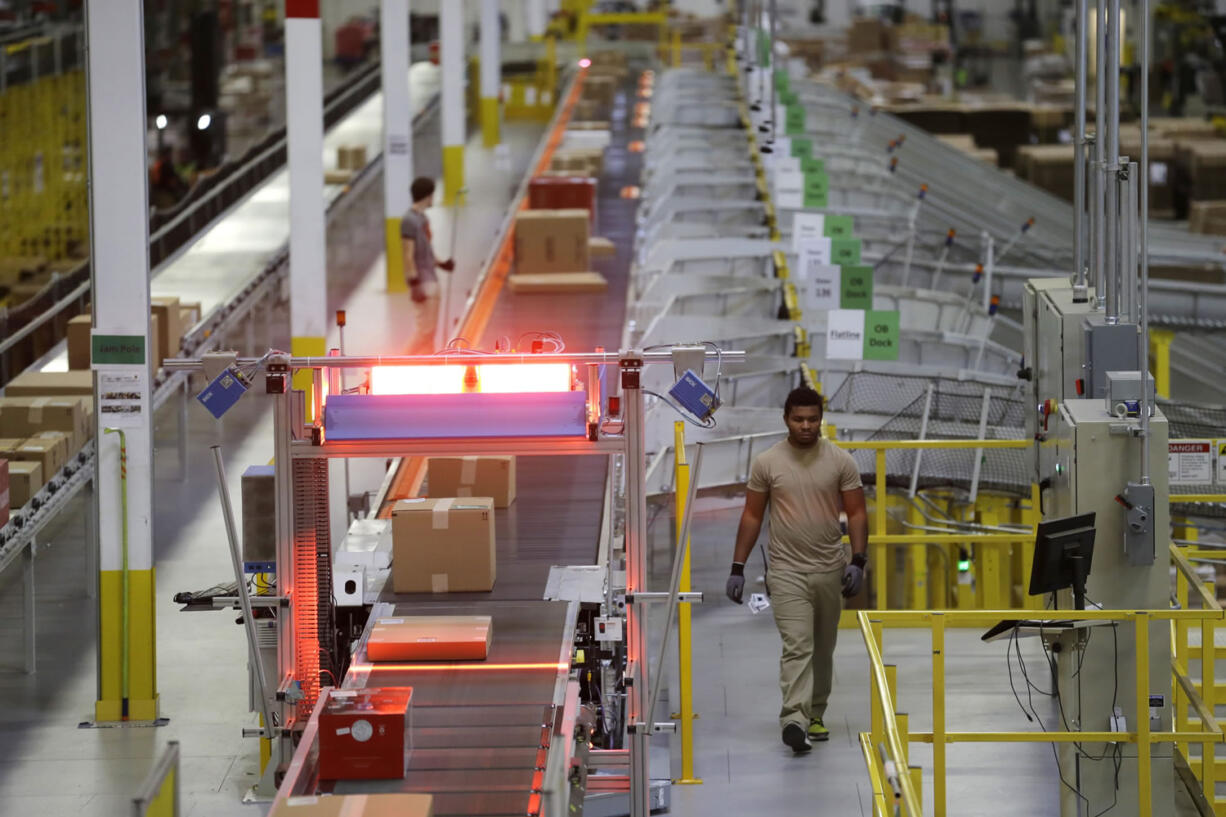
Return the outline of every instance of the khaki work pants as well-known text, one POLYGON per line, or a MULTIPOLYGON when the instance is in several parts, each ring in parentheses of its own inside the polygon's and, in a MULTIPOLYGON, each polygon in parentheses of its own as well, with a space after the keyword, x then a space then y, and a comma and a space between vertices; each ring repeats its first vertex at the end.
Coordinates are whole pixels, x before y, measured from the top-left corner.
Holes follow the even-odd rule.
POLYGON ((842 606, 842 581, 844 569, 827 572, 800 573, 771 569, 768 578, 773 612, 781 637, 780 684, 783 702, 780 714, 780 727, 794 722, 807 729, 811 718, 823 718, 832 686, 833 658, 842 606))
POLYGON ((418 303, 409 299, 410 311, 410 321, 413 328, 407 354, 433 354, 436 350, 435 336, 440 307, 439 288, 437 282, 428 282, 423 285, 423 292, 427 296, 425 301, 418 303))

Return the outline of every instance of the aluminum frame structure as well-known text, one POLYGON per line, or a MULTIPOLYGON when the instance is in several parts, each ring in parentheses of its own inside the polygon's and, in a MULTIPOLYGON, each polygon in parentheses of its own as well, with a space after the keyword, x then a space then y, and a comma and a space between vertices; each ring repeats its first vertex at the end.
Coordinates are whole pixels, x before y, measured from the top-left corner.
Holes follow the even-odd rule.
MULTIPOLYGON (((647 643, 647 603, 658 600, 647 588, 647 537, 645 415, 642 374, 649 365, 675 362, 671 351, 641 351, 633 349, 617 353, 506 355, 345 356, 305 357, 271 354, 264 358, 238 360, 239 367, 266 366, 266 390, 273 398, 274 422, 277 567, 274 594, 283 613, 279 618, 276 668, 277 690, 265 690, 276 725, 249 733, 271 738, 274 755, 267 768, 274 771, 281 763, 289 764, 295 780, 309 780, 313 741, 308 741, 315 718, 297 707, 306 679, 299 677, 298 644, 294 629, 298 554, 294 536, 294 468, 297 463, 335 458, 433 456, 465 454, 506 455, 603 455, 621 460, 623 473, 626 655, 628 777, 631 817, 648 817, 651 807, 649 744, 651 735, 673 725, 654 722, 651 710, 652 674, 647 643), (588 437, 531 437, 396 439, 355 442, 328 442, 325 427, 325 383, 339 371, 384 366, 470 365, 478 361, 483 365, 565 363, 590 373, 605 365, 617 366, 621 417, 600 417, 595 434, 588 437), (293 373, 309 372, 314 376, 312 393, 288 389, 293 373)), ((172 359, 165 366, 174 371, 203 371, 203 360, 172 359)), ((706 351, 706 359, 744 362, 743 351, 706 351)), ((587 378, 589 412, 601 404, 598 378, 587 378)), ((277 798, 305 793, 282 786, 277 798)), ((614 548, 609 549, 608 577, 614 576, 614 548)), ((562 656, 569 656, 568 643, 562 643, 562 656)), ((560 673, 558 690, 569 670, 560 673)), ((678 602, 674 591, 669 600, 673 607, 678 602)), ((557 759, 568 768, 568 756, 557 759)))

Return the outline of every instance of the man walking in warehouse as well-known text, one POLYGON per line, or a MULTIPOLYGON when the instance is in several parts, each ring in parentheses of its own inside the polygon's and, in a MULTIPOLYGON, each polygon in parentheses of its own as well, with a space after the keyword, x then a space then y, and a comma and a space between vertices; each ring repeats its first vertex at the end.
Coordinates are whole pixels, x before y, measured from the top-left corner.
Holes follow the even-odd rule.
POLYGON ((426 212, 433 204, 435 184, 431 178, 419 177, 412 182, 410 190, 413 203, 401 221, 402 254, 406 281, 409 287, 413 314, 413 336, 408 349, 409 354, 432 353, 438 315, 439 303, 436 267, 450 272, 455 268, 454 259, 438 262, 434 255, 430 225, 426 212))
POLYGON ((783 411, 789 437, 754 458, 747 486, 746 499, 737 534, 733 562, 726 588, 728 597, 742 604, 745 564, 757 541, 768 502, 770 507, 768 588, 782 644, 780 669, 782 741, 799 754, 811 750, 811 741, 827 741, 830 735, 823 721, 832 684, 832 664, 843 597, 853 597, 862 589, 867 558, 868 523, 861 479, 852 455, 820 437, 824 398, 810 387, 800 387, 788 394, 783 411), (839 512, 845 512, 852 553, 843 543, 839 512))

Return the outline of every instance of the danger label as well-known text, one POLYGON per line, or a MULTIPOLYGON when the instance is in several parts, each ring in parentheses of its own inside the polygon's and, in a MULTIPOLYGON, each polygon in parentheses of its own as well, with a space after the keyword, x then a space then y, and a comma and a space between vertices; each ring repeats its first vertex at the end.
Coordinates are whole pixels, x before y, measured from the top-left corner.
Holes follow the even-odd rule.
POLYGON ((1214 479, 1213 461, 1215 449, 1214 440, 1180 440, 1168 442, 1168 475, 1170 485, 1201 485, 1212 484, 1214 479))

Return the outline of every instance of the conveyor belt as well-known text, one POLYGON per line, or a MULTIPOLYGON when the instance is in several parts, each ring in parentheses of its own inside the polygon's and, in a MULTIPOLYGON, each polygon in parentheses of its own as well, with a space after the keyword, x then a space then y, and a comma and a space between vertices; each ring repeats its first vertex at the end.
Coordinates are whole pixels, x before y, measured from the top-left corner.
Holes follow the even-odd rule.
MULTIPOLYGON (((434 793, 436 815, 522 815, 531 813, 531 789, 538 784, 543 724, 552 723, 557 681, 567 673, 576 606, 542 600, 551 565, 594 564, 599 544, 607 468, 603 457, 520 457, 517 462, 517 500, 510 509, 496 513, 497 582, 491 593, 434 595, 384 593, 380 600, 392 604, 396 614, 487 614, 493 617, 493 642, 488 660, 469 669, 423 670, 406 665, 369 669, 361 647, 345 686, 405 685, 414 687, 414 749, 405 781, 338 783, 337 792, 405 791, 434 793), (533 668, 496 669, 507 664, 543 665, 533 668)), ((605 170, 599 184, 596 234, 613 239, 616 256, 595 260, 594 267, 610 281, 607 295, 500 295, 483 338, 471 338, 480 346, 503 334, 514 340, 527 330, 559 331, 570 350, 617 349, 622 331, 637 202, 620 198, 621 187, 638 183, 639 157, 629 152, 628 108, 634 101, 636 75, 625 83, 612 112, 612 143, 606 152, 605 170)))

